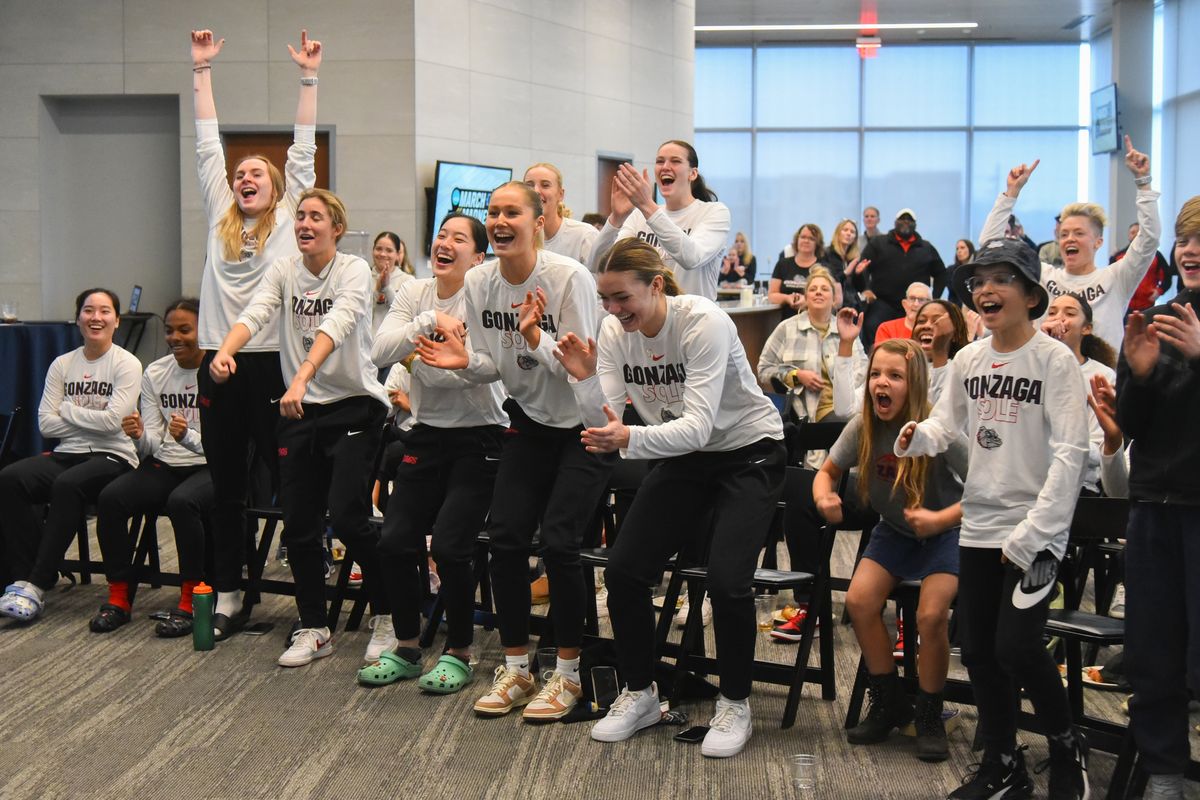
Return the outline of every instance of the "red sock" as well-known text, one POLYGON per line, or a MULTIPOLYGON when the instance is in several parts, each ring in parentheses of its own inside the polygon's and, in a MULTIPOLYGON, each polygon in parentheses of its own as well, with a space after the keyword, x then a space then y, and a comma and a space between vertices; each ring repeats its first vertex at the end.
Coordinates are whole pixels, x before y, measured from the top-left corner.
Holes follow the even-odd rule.
POLYGON ((108 604, 122 608, 127 612, 131 610, 131 604, 129 598, 129 581, 109 582, 109 593, 108 604))
POLYGON ((183 581, 181 588, 181 593, 179 603, 179 609, 188 613, 193 613, 193 594, 194 588, 201 582, 197 581, 183 581))

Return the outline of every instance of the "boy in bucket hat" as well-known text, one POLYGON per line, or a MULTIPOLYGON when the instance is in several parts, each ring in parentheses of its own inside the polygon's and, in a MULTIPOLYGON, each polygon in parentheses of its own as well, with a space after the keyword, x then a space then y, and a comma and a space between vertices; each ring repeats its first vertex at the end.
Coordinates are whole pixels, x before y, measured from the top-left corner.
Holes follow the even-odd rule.
POLYGON ((956 270, 951 282, 967 307, 977 311, 992 335, 965 346, 949 364, 950 376, 928 420, 904 426, 893 451, 900 457, 932 456, 945 451, 960 435, 968 438, 968 472, 963 492, 958 611, 963 622, 962 662, 967 666, 976 700, 985 752, 983 762, 949 798, 1030 797, 1032 786, 1016 736, 1020 687, 1026 690, 1042 728, 1050 733, 1050 798, 1087 798, 1086 742, 1073 726, 1066 693, 1055 664, 1041 640, 1081 481, 1089 444, 1084 380, 1071 351, 1030 324, 1046 310, 1050 297, 1039 281, 1041 268, 1036 252, 1019 240, 996 239, 982 244, 974 259, 956 270))

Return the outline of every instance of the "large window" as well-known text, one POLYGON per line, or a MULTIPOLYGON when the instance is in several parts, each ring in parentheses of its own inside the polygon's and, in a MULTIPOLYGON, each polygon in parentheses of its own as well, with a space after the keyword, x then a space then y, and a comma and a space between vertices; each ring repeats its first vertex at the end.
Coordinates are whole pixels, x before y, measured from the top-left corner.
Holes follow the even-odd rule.
POLYGON ((860 224, 863 206, 878 206, 885 230, 900 208, 914 209, 919 231, 950 261, 957 238, 976 238, 1011 165, 1042 159, 1016 210, 1028 235, 1039 242, 1052 237, 1054 215, 1065 203, 1080 199, 1080 163, 1087 169, 1085 122, 1080 115, 1081 47, 1073 44, 884 46, 873 59, 860 59, 853 46, 811 46, 701 47, 696 50, 696 141, 706 179, 732 211, 733 230, 747 233, 764 269, 790 241, 799 224, 817 223, 828 237, 835 223, 847 216, 860 224))

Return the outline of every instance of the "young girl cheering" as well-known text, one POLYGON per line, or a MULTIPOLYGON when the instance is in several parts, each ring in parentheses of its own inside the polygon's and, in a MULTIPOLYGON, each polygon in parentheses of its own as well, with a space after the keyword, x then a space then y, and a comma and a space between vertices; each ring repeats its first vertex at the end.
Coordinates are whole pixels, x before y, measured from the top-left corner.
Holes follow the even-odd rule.
POLYGON ((661 145, 656 156, 653 183, 646 171, 640 172, 628 163, 622 164, 612 181, 611 196, 612 211, 592 250, 593 271, 616 240, 631 237, 646 241, 658 250, 683 292, 715 299, 718 276, 731 223, 729 210, 706 185, 698 170, 698 156, 691 144, 678 140, 670 140, 661 145), (654 184, 665 203, 660 205, 654 201, 654 184))
POLYGON ((454 693, 474 677, 470 662, 474 612, 474 553, 476 536, 485 524, 507 419, 501 407, 504 397, 500 383, 472 384, 453 373, 429 367, 414 356, 419 336, 433 336, 438 329, 471 345, 462 321, 468 316, 463 282, 469 270, 481 264, 489 242, 484 225, 473 217, 453 212, 443 221, 432 248, 433 279, 415 281, 402 288, 396 302, 377 334, 371 351, 374 362, 380 367, 399 361, 395 368, 411 370, 410 406, 414 424, 402 442, 403 453, 397 457, 393 492, 388 501, 379 549, 389 594, 397 644, 381 653, 358 673, 361 682, 378 686, 423 674, 419 647, 420 607, 425 593, 418 568, 425 555, 426 534, 432 530, 432 555, 437 564, 448 629, 446 650, 433 668, 421 677, 418 686, 433 693, 454 693))
POLYGON ((589 337, 596 329, 595 283, 586 269, 573 260, 539 249, 544 214, 538 194, 524 183, 511 181, 492 192, 485 226, 497 259, 466 273, 466 326, 471 332, 470 350, 463 339, 441 326, 438 341, 424 335, 418 339, 418 356, 429 366, 459 370, 465 379, 482 384, 501 379, 510 399, 504 404, 511 423, 504 439, 489 516, 491 572, 505 663, 496 669, 492 689, 474 704, 476 714, 497 717, 525 705, 524 719, 535 722, 558 719, 568 714, 582 695, 579 661, 584 615, 584 581, 579 553, 583 534, 607 485, 612 459, 586 452, 580 442, 581 418, 563 368, 553 357, 556 337, 571 333, 589 337), (553 673, 541 690, 529 670, 528 638, 531 601, 527 563, 533 536, 539 529, 551 600, 550 616, 559 653, 553 673))
POLYGON ((961 437, 953 441, 944 456, 896 459, 891 449, 903 424, 924 419, 929 413, 927 364, 921 348, 911 340, 891 339, 874 347, 860 415, 851 418, 814 480, 813 492, 818 511, 829 524, 842 523, 843 515, 837 484, 847 469, 858 467, 860 499, 882 515, 850 583, 846 603, 869 675, 870 713, 846 735, 851 744, 871 744, 885 740, 893 728, 907 724, 914 715, 896 671, 891 641, 880 615, 890 593, 901 580, 921 580, 917 622, 920 638, 920 685, 916 711, 918 758, 938 762, 949 756, 942 717, 942 694, 949 665, 948 612, 958 588, 958 528, 961 518, 961 475, 966 473, 966 446, 961 437))
POLYGON ((1074 728, 1065 691, 1056 665, 1042 643, 1042 633, 1054 591, 1058 564, 1064 554, 1088 448, 1084 382, 1071 351, 1031 326, 1050 303, 1039 281, 1040 265, 1035 252, 1021 241, 999 239, 985 243, 967 268, 959 268, 951 279, 966 307, 977 309, 992 336, 964 347, 949 364, 950 374, 929 419, 904 426, 893 450, 897 457, 931 456, 946 451, 959 436, 968 436, 969 470, 963 492, 958 606, 963 632, 963 659, 973 686, 985 750, 982 764, 950 798, 1025 797, 1033 790, 1016 737, 1020 687, 1027 692, 1050 746, 1050 796, 1056 799, 1087 797, 1086 742, 1074 728))
POLYGON ((781 488, 786 459, 780 416, 757 386, 731 319, 708 299, 680 295, 680 289, 653 247, 633 239, 617 243, 601 262, 596 284, 608 316, 602 324, 598 343, 571 333, 560 340, 558 356, 575 381, 573 387, 589 427, 581 435, 588 450, 656 461, 642 483, 609 558, 605 581, 620 669, 627 686, 591 734, 597 741, 620 741, 659 720, 659 700, 654 682, 654 615, 650 593, 668 558, 686 545, 686 537, 703 530, 702 522, 713 514, 707 585, 712 601, 721 691, 701 752, 708 757, 728 757, 741 752, 752 732, 749 698, 755 638, 752 578, 781 488), (626 427, 617 413, 629 398, 647 426, 626 427))

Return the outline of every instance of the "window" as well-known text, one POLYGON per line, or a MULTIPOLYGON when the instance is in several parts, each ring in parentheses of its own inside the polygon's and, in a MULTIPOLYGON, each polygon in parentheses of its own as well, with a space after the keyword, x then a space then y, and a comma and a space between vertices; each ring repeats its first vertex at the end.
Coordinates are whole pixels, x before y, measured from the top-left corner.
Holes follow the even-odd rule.
POLYGON ((695 54, 695 96, 694 111, 696 128, 746 128, 751 126, 752 80, 752 51, 748 48, 697 48, 695 54))
POLYGON ((701 172, 706 184, 730 210, 732 227, 729 239, 731 244, 734 233, 740 230, 749 235, 751 227, 751 196, 752 186, 751 135, 747 133, 697 133, 694 144, 700 157, 701 172))
POLYGON ((857 126, 859 122, 859 100, 860 70, 856 50, 846 47, 762 47, 757 50, 756 79, 756 126, 761 127, 788 127, 811 128, 857 126))
POLYGON ((864 61, 864 126, 915 127, 965 126, 968 122, 969 101, 968 88, 968 47, 939 46, 935 47, 881 47, 877 57, 864 61))
POLYGON ((887 231, 900 208, 910 208, 915 212, 918 232, 942 253, 951 252, 956 240, 967 236, 965 215, 967 135, 963 132, 867 132, 864 141, 863 172, 863 195, 866 203, 879 208, 881 216, 880 228, 887 231))

